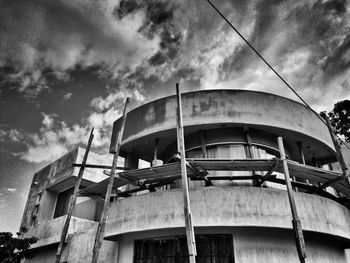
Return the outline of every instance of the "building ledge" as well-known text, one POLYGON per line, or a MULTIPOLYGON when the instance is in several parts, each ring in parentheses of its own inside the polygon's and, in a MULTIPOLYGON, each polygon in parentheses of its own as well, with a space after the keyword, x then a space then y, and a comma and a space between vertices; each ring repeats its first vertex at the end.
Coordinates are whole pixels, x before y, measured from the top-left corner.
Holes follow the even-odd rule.
MULTIPOLYGON (((189 194, 190 198, 194 227, 203 227, 224 226, 229 227, 258 227, 292 229, 292 219, 286 191, 266 188, 246 187, 230 186, 228 187, 211 187, 191 189, 189 194)), ((105 236, 110 237, 126 233, 159 229, 166 229, 180 227, 184 227, 183 206, 183 198, 181 189, 173 189, 175 190, 160 191, 119 200, 111 204, 105 236)), ((296 203, 303 230, 326 234, 350 240, 350 210, 332 200, 315 195, 295 192, 296 203)))
MULTIPOLYGON (((61 235, 65 220, 67 216, 62 216, 51 220, 40 222, 36 225, 32 227, 25 233, 23 237, 27 237, 28 238, 33 236, 39 239, 37 242, 31 246, 32 249, 36 248, 49 245, 55 244, 60 242, 61 235)), ((70 223, 68 231, 68 235, 79 232, 84 232, 93 228, 97 228, 98 223, 94 221, 73 217, 72 216, 70 223)))

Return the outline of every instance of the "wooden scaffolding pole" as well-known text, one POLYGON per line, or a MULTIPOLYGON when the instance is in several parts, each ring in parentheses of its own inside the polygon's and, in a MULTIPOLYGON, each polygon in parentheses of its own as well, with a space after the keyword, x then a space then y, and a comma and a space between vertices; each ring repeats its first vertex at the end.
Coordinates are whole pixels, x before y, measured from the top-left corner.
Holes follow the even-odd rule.
POLYGON ((208 159, 206 158, 208 158, 207 148, 206 147, 206 142, 205 135, 203 130, 200 131, 201 146, 202 154, 202 158, 208 159))
POLYGON ((323 117, 326 121, 328 129, 329 129, 330 135, 336 151, 336 157, 341 167, 344 179, 346 176, 347 178, 347 172, 348 168, 343 156, 341 149, 341 148, 336 137, 335 136, 333 131, 328 117, 324 114, 323 117))
POLYGON ((196 263, 196 254, 197 256, 196 247, 194 229, 192 222, 192 217, 189 197, 187 172, 185 151, 184 136, 183 121, 182 110, 181 95, 179 89, 179 85, 180 84, 176 83, 177 103, 177 143, 178 149, 180 156, 181 168, 182 182, 182 186, 184 202, 184 212, 186 232, 187 243, 189 255, 189 263, 196 263))
POLYGON ((283 141, 282 137, 278 137, 278 145, 281 157, 283 164, 284 173, 286 184, 289 200, 292 216, 292 221, 295 239, 296 239, 296 244, 299 258, 301 263, 305 263, 306 254, 305 243, 303 235, 301 223, 299 219, 293 194, 289 171, 284 148, 283 141))
POLYGON ((92 128, 90 134, 87 146, 82 162, 82 166, 80 167, 78 175, 73 194, 70 198, 68 209, 64 225, 62 231, 59 245, 56 254, 56 258, 55 263, 59 263, 61 258, 63 247, 65 242, 69 227, 70 222, 75 205, 77 196, 80 188, 80 186, 84 172, 85 168, 85 166, 91 146, 94 135, 93 132, 94 128, 92 128))
MULTIPOLYGON (((254 155, 252 142, 249 130, 250 129, 246 126, 244 126, 244 130, 243 131, 246 139, 247 145, 248 155, 249 159, 254 159, 254 155)), ((253 179, 252 182, 254 187, 260 187, 261 185, 261 181, 260 183, 257 179, 253 179)), ((255 171, 252 171, 252 174, 253 178, 254 178, 256 174, 255 171)))
POLYGON ((92 263, 97 263, 98 261, 100 248, 101 248, 104 237, 108 211, 109 210, 111 194, 112 192, 117 162, 120 150, 122 138, 123 137, 127 113, 126 112, 127 107, 130 100, 129 97, 126 100, 122 117, 122 121, 120 130, 118 134, 114 155, 111 169, 111 173, 109 179, 103 207, 102 213, 96 234, 93 250, 92 263))

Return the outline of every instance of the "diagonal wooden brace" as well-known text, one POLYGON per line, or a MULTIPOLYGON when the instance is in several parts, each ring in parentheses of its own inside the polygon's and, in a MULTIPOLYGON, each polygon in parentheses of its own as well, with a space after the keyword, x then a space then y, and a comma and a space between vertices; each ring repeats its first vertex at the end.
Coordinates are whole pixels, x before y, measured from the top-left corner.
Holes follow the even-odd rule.
POLYGON ((207 170, 206 170, 199 165, 198 165, 193 161, 186 161, 186 166, 201 177, 205 180, 205 186, 211 186, 213 185, 211 181, 208 177, 209 174, 208 174, 207 170))
POLYGON ((274 172, 279 161, 277 158, 274 158, 274 161, 269 170, 259 181, 259 186, 265 181, 266 181, 272 178, 275 178, 276 176, 272 174, 274 172))

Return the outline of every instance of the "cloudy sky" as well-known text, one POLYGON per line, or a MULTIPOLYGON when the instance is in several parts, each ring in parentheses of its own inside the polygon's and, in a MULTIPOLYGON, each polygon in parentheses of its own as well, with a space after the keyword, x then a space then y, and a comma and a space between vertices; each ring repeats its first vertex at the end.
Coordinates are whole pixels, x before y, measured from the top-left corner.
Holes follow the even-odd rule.
MULTIPOLYGON (((148 1, 136 0, 125 1, 111 0, 100 1, 90 0, 0 0, 0 212, 0 231, 18 231, 33 172, 80 144, 84 145, 87 140, 89 129, 95 127, 94 151, 107 153, 112 123, 119 116, 126 96, 132 97, 132 107, 153 99, 174 93, 175 82, 179 81, 184 91, 216 88, 261 90, 297 99, 225 23, 205 0, 148 1)), ((227 17, 256 48, 316 111, 330 110, 336 101, 350 98, 350 24, 349 20, 350 4, 344 0, 301 1, 258 0, 212 0, 227 17)))

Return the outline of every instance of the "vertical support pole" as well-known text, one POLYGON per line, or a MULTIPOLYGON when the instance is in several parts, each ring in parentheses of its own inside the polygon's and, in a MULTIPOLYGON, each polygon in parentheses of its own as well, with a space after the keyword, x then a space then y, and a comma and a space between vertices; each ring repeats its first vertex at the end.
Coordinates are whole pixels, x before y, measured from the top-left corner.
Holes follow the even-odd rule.
POLYGON ((65 242, 69 227, 70 221, 72 216, 73 210, 75 206, 76 200, 84 172, 85 168, 85 166, 91 146, 94 135, 93 132, 94 128, 92 128, 90 134, 86 150, 82 161, 82 165, 80 168, 74 190, 73 194, 70 198, 68 209, 64 225, 62 231, 59 245, 56 254, 56 258, 55 263, 59 263, 61 258, 63 247, 65 242))
MULTIPOLYGON (((248 154, 249 159, 253 159, 254 157, 252 146, 252 141, 249 132, 249 128, 246 126, 244 126, 244 132, 246 139, 247 144, 248 154)), ((253 186, 258 187, 256 186, 261 186, 260 182, 256 179, 253 179, 252 182, 253 182, 253 186)), ((255 174, 254 170, 252 173, 253 177, 255 174)))
POLYGON ((326 114, 322 114, 322 116, 325 120, 327 124, 328 129, 334 145, 336 152, 336 157, 341 167, 343 175, 343 177, 346 177, 348 168, 346 163, 343 157, 342 153, 341 148, 334 134, 329 120, 326 114))
MULTIPOLYGON (((154 152, 153 161, 156 162, 158 158, 158 150, 159 142, 159 138, 156 138, 155 141, 154 152)), ((152 165, 153 167, 153 162, 152 165)))
MULTIPOLYGON (((303 145, 301 141, 297 141, 297 145, 299 153, 299 155, 301 159, 301 163, 304 165, 306 164, 305 157, 303 149, 303 145)), ((308 179, 304 180, 306 181, 306 183, 310 185, 310 183, 308 179)))
POLYGON ((202 156, 203 158, 207 159, 208 157, 206 146, 205 135, 203 130, 201 130, 200 133, 201 144, 202 156))
POLYGON ((122 121, 120 131, 119 131, 115 149, 116 149, 113 159, 112 166, 107 189, 104 202, 102 213, 98 227, 95 239, 93 250, 92 263, 97 263, 98 261, 100 248, 101 248, 104 237, 105 231, 105 227, 107 219, 108 212, 110 204, 110 200, 113 187, 114 180, 117 163, 118 158, 120 150, 122 138, 123 137, 127 113, 126 112, 127 107, 130 100, 129 97, 126 100, 122 117, 122 121))
POLYGON ((306 164, 305 157, 303 150, 303 146, 301 141, 297 141, 297 145, 299 153, 299 155, 301 159, 301 163, 304 165, 306 164))
POLYGON ((182 112, 181 95, 179 89, 179 85, 180 84, 176 83, 177 103, 177 141, 178 149, 180 156, 181 163, 182 185, 183 194, 184 202, 184 212, 186 231, 187 244, 188 248, 189 256, 189 263, 196 263, 196 247, 194 229, 192 222, 192 218, 190 204, 188 188, 188 183, 186 163, 185 149, 184 140, 184 136, 183 121, 182 112))
POLYGON ((297 249, 299 258, 301 263, 305 263, 306 254, 305 243, 303 235, 301 223, 299 219, 293 194, 293 192, 291 184, 289 171, 285 153, 282 137, 278 137, 278 145, 281 157, 283 164, 284 173, 287 189, 289 200, 292 216, 292 221, 294 233, 295 236, 297 249))

